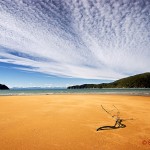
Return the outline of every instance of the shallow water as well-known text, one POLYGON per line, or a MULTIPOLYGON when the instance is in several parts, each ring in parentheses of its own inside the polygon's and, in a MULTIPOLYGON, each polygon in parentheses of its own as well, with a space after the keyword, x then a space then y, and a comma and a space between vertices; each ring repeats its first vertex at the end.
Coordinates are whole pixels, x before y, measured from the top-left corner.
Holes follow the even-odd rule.
POLYGON ((106 88, 108 89, 16 89, 4 90, 0 90, 0 95, 42 95, 59 94, 118 94, 125 95, 123 94, 128 95, 141 95, 150 96, 150 88, 147 88, 143 89, 145 88, 138 89, 140 88, 136 89, 135 88, 129 89, 110 89, 106 88))

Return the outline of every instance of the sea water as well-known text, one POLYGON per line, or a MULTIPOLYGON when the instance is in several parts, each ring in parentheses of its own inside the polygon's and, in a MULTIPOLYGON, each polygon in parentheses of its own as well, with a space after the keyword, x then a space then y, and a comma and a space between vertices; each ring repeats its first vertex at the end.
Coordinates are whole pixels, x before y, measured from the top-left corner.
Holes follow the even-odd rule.
POLYGON ((0 95, 6 96, 9 95, 43 95, 60 94, 113 94, 130 95, 139 95, 150 96, 150 88, 141 88, 139 89, 140 88, 135 89, 137 88, 133 88, 127 89, 128 88, 114 89, 115 88, 110 89, 106 88, 100 89, 64 89, 66 88, 58 89, 43 89, 39 88, 41 89, 16 89, 4 90, 0 90, 0 95))

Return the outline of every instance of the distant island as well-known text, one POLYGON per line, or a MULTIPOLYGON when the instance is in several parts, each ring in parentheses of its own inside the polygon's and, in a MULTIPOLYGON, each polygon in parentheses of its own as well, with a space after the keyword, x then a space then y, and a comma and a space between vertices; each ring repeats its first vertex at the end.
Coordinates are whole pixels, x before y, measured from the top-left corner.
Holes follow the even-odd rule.
POLYGON ((0 84, 0 90, 9 90, 9 89, 6 85, 0 84))
POLYGON ((110 83, 94 84, 86 84, 80 85, 70 86, 66 89, 77 89, 92 88, 150 88, 150 73, 148 72, 149 73, 145 73, 132 76, 125 78, 120 79, 110 83))

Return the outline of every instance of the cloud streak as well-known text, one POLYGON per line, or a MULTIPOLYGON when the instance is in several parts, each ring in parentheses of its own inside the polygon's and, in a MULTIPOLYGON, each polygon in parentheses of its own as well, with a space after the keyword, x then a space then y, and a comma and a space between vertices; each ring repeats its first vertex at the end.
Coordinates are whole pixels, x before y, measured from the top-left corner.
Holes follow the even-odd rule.
POLYGON ((23 70, 39 72, 51 75, 92 79, 115 79, 123 77, 127 75, 149 71, 150 61, 150 1, 148 0, 119 0, 121 1, 113 0, 46 0, 12 0, 11 2, 8 0, 0 1, 0 61, 3 62, 22 65, 26 67, 17 68, 23 70))

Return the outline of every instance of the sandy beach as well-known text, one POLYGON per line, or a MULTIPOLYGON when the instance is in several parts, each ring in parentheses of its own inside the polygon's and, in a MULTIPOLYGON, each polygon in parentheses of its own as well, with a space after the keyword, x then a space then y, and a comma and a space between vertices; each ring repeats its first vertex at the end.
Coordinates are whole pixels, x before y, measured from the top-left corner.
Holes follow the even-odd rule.
POLYGON ((142 96, 113 95, 112 95, 47 95, 43 96, 0 96, 0 149, 3 150, 113 150, 111 149, 118 150, 139 150, 150 149, 150 97, 142 96), (113 104, 118 108, 121 113, 121 118, 132 118, 134 119, 123 122, 126 126, 125 128, 121 128, 108 130, 102 130, 96 131, 96 129, 102 126, 110 126, 114 125, 115 121, 101 108, 101 104, 107 108, 111 108, 113 104))

